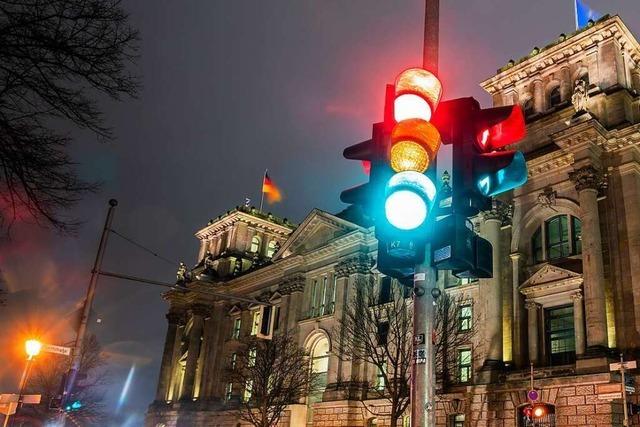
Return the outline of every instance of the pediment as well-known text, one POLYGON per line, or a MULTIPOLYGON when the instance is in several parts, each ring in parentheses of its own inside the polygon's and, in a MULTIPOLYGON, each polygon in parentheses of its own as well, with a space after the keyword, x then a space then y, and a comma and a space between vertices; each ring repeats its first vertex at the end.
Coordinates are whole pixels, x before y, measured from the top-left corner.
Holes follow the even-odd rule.
POLYGON ((331 241, 343 235, 356 230, 366 231, 364 228, 345 220, 318 209, 314 209, 291 235, 272 259, 286 258, 292 255, 303 254, 325 245, 331 241))
POLYGON ((549 264, 546 264, 536 272, 520 286, 521 289, 549 285, 555 283, 568 281, 574 279, 582 279, 582 274, 563 268, 549 264))
POLYGON ((231 316, 238 315, 242 313, 242 310, 240 306, 236 305, 235 305, 231 307, 231 308, 228 312, 229 315, 231 316))

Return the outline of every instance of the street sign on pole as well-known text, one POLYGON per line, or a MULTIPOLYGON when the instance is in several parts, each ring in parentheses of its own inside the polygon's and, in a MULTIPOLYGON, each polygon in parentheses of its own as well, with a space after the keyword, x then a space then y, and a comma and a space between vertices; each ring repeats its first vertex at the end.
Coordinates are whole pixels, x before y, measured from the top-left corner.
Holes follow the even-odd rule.
POLYGON ((622 399, 622 392, 616 392, 612 393, 608 393, 598 394, 598 399, 600 400, 604 400, 608 401, 616 399, 622 399))
POLYGON ((50 353, 59 354, 63 355, 68 356, 71 354, 71 348, 69 347, 59 346, 47 344, 42 345, 42 351, 50 353))
POLYGON ((622 369, 623 367, 625 370, 636 369, 637 367, 637 363, 634 359, 633 361, 629 361, 612 363, 608 366, 610 366, 610 371, 618 371, 622 369))

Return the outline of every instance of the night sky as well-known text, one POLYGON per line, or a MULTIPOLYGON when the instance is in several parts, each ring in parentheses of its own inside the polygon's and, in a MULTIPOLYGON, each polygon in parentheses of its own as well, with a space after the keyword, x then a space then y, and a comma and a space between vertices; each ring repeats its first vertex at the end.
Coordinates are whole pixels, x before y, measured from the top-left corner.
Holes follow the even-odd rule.
MULTIPOLYGON (((265 168, 284 194, 283 202, 265 209, 298 223, 315 207, 334 213, 343 208, 337 196, 341 190, 366 180, 358 164, 341 159, 342 148, 370 137, 372 123, 381 119, 384 88, 402 69, 421 65, 424 0, 181 0, 129 0, 124 3, 142 37, 137 71, 144 83, 138 100, 103 103, 106 120, 115 129, 116 141, 101 143, 92 134, 77 132, 72 152, 84 177, 103 182, 101 192, 87 197, 70 213, 85 222, 75 236, 62 235, 22 221, 12 228, 12 240, 0 244, 0 263, 9 293, 7 307, 1 307, 0 382, 3 392, 15 391, 22 364, 22 338, 29 330, 37 330, 47 342, 61 344, 70 338, 64 317, 84 295, 109 198, 119 199, 113 228, 175 262, 175 266, 152 256, 111 235, 103 269, 165 281, 174 280, 177 262, 195 263, 198 245, 193 233, 207 224, 208 220, 244 202, 246 196, 259 205, 261 181, 265 168)), ((442 0, 441 5, 441 71, 445 98, 473 95, 486 107, 490 101, 477 84, 494 73, 499 67, 575 29, 572 0, 442 0)), ((157 288, 102 277, 95 303, 96 318, 89 326, 103 344, 110 363, 109 407, 113 409, 129 369, 135 364, 136 372, 123 414, 132 416, 126 425, 139 425, 147 405, 153 400, 166 327, 166 306, 157 288)), ((635 34, 640 34, 640 9, 636 0, 588 0, 591 7, 603 13, 619 14, 635 34)))

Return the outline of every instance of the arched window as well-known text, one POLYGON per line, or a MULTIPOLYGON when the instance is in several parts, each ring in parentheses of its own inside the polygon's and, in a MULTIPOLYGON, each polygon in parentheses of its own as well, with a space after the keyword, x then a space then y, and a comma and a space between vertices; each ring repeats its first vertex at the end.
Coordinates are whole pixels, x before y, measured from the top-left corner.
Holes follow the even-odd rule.
POLYGON ((544 222, 544 226, 539 227, 532 236, 531 241, 531 252, 534 263, 538 263, 548 260, 552 260, 566 257, 581 254, 582 250, 581 239, 581 222, 578 218, 568 215, 559 215, 549 219, 544 222))
POLYGON ((550 108, 555 106, 561 103, 561 98, 560 87, 556 86, 549 92, 549 96, 548 98, 549 102, 549 106, 550 108))
POLYGON ((255 235, 256 236, 253 236, 251 243, 250 252, 257 253, 259 250, 261 241, 259 236, 255 235))
POLYGON ((329 341, 326 336, 322 336, 313 341, 310 347, 311 364, 310 368, 313 373, 317 374, 317 380, 310 392, 307 401, 307 422, 310 423, 313 421, 313 404, 322 401, 322 396, 327 384, 327 375, 329 359, 329 341))
POLYGON ((534 104, 533 98, 528 98, 524 103, 522 108, 524 113, 525 117, 529 117, 535 113, 534 104))
POLYGON ((277 243, 275 240, 271 240, 268 244, 267 251, 267 257, 269 258, 273 257, 274 254, 276 250, 277 243))

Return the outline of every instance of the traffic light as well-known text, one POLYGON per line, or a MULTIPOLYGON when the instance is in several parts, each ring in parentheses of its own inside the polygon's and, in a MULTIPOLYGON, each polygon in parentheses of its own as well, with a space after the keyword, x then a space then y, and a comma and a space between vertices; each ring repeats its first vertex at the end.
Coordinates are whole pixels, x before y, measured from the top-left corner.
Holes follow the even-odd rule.
POLYGON ((80 410, 84 407, 83 406, 82 402, 79 400, 75 400, 67 404, 64 408, 66 412, 75 412, 80 410))
POLYGON ((493 270, 492 248, 490 243, 476 234, 468 218, 491 208, 492 197, 522 185, 526 182, 528 173, 524 156, 519 151, 507 151, 503 148, 523 138, 525 134, 525 123, 520 106, 511 106, 482 109, 474 98, 461 98, 442 103, 433 118, 434 123, 440 132, 443 143, 453 147, 452 191, 449 215, 439 219, 436 226, 438 233, 433 243, 434 263, 438 269, 449 269, 459 278, 491 278, 493 270))
POLYGON ((371 139, 344 149, 344 158, 360 160, 369 164, 369 183, 343 192, 340 197, 343 202, 363 205, 374 219, 378 248, 377 269, 386 275, 403 280, 412 275, 415 264, 424 260, 424 246, 429 234, 433 202, 436 194, 435 185, 425 173, 433 163, 442 142, 438 130, 430 121, 439 104, 442 92, 441 84, 434 74, 420 68, 412 68, 402 72, 397 78, 394 85, 387 85, 383 122, 374 124, 371 139))
POLYGON ((492 197, 523 185, 527 179, 527 171, 526 162, 522 153, 518 151, 507 151, 503 148, 518 141, 524 137, 526 132, 524 117, 521 109, 518 105, 481 109, 475 98, 462 98, 443 102, 433 120, 442 135, 443 144, 453 146, 453 161, 452 176, 454 192, 452 204, 453 212, 469 217, 489 208, 492 197))
POLYGON ((556 412, 553 406, 545 403, 533 403, 528 405, 523 408, 523 415, 533 422, 546 420, 556 412))

